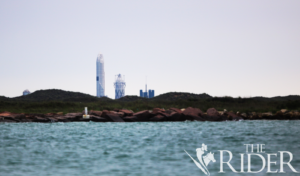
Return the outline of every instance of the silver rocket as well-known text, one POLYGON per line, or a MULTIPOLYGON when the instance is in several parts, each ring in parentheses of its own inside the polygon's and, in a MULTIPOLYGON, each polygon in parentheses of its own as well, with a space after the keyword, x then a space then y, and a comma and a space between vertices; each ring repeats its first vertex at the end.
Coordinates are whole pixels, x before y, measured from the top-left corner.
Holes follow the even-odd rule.
POLYGON ((104 65, 104 61, 103 56, 102 54, 98 54, 96 64, 96 85, 97 93, 97 97, 101 97, 105 96, 105 78, 104 65))

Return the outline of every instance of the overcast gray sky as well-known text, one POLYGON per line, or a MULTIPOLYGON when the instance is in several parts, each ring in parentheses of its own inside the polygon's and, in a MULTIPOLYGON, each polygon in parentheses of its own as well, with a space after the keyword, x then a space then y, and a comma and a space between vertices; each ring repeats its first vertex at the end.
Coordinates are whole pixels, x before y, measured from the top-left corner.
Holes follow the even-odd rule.
POLYGON ((105 64, 106 94, 111 98, 115 97, 113 83, 116 75, 120 73, 125 76, 127 85, 125 91, 126 95, 139 95, 139 90, 144 89, 146 75, 149 89, 154 89, 156 95, 172 91, 197 93, 207 93, 213 96, 231 96, 235 97, 299 95, 300 91, 299 69, 300 61, 300 0, 222 0, 217 1, 187 0, 153 0, 149 1, 133 0, 110 0, 80 1, 70 0, 50 1, 30 0, 22 1, 0 0, 0 95, 11 97, 22 95, 23 90, 28 89, 32 92, 41 89, 60 89, 96 95, 96 58, 99 53, 103 53, 105 64))

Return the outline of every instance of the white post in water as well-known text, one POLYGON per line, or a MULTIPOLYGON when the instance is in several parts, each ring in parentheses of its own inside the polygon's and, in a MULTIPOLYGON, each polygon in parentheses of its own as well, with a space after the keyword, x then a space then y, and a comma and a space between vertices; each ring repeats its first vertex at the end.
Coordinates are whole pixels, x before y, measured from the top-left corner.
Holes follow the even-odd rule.
POLYGON ((85 109, 85 114, 83 116, 84 119, 89 119, 90 117, 88 114, 88 110, 86 106, 85 109))

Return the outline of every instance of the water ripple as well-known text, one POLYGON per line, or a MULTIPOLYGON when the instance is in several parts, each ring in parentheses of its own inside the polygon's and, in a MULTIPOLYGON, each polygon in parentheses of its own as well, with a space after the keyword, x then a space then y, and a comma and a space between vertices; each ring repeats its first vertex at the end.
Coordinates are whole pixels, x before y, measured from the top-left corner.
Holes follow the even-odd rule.
MULTIPOLYGON (((130 175, 134 176, 143 175, 170 175, 175 176, 184 175, 204 175, 193 163, 183 150, 187 150, 191 154, 196 157, 195 149, 199 147, 204 143, 208 145, 208 151, 214 152, 217 162, 209 165, 210 172, 216 174, 219 170, 219 154, 218 150, 230 150, 233 154, 245 153, 245 148, 244 144, 255 143, 253 144, 262 143, 266 145, 266 152, 270 153, 282 150, 291 151, 294 155, 293 165, 300 171, 300 144, 299 140, 300 125, 300 121, 248 121, 226 122, 214 123, 216 122, 193 122, 189 121, 181 122, 149 123, 93 123, 95 122, 53 123, 46 124, 40 123, 0 123, 0 175, 8 175, 12 176, 17 175, 86 175, 130 175)), ((237 159, 231 163, 236 168, 240 167, 240 160, 237 159)), ((228 172, 221 175, 233 175, 227 167, 228 172)), ((289 169, 287 175, 294 175, 289 169)), ((255 175, 265 175, 265 170, 261 173, 255 175)))

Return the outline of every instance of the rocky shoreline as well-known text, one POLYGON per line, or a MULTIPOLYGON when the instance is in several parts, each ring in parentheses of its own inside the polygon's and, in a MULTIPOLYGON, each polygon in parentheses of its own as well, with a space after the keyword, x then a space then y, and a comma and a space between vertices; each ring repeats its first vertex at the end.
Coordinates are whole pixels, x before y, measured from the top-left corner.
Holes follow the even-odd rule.
POLYGON ((98 122, 155 122, 174 121, 172 122, 189 120, 192 121, 227 121, 250 120, 300 120, 300 113, 297 111, 290 111, 283 109, 274 114, 269 112, 265 113, 258 113, 254 112, 248 113, 231 112, 226 110, 222 111, 218 111, 214 108, 209 109, 204 114, 200 109, 196 108, 189 107, 184 109, 171 108, 167 110, 156 108, 152 110, 148 110, 140 111, 135 113, 130 110, 123 109, 111 111, 106 110, 100 111, 96 111, 92 110, 88 112, 91 118, 87 119, 83 118, 83 112, 75 113, 69 113, 65 114, 61 113, 33 114, 26 114, 22 113, 20 114, 8 112, 4 112, 0 113, 0 122, 10 122, 14 123, 19 122, 38 122, 42 123, 65 122, 91 122, 89 121, 98 122))

